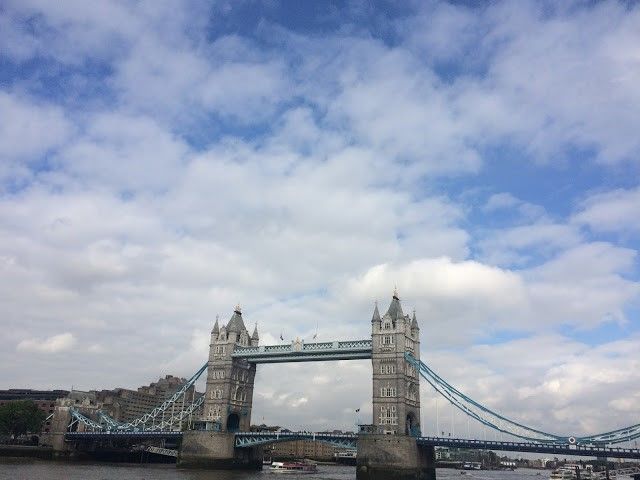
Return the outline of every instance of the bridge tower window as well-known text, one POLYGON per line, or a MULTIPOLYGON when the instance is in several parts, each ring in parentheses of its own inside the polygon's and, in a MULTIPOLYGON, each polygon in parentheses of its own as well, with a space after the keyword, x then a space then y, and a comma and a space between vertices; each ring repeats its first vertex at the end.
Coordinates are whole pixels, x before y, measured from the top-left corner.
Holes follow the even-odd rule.
POLYGON ((379 419, 381 425, 397 425, 397 419, 396 406, 380 406, 380 414, 379 419))
POLYGON ((388 386, 386 387, 382 387, 381 390, 381 396, 384 397, 395 397, 396 395, 396 389, 397 388, 388 386))
POLYGON ((211 399, 221 399, 222 397, 222 390, 220 389, 216 389, 211 391, 211 399))
POLYGON ((395 374, 396 372, 395 364, 381 364, 380 367, 380 373, 383 374, 395 374))

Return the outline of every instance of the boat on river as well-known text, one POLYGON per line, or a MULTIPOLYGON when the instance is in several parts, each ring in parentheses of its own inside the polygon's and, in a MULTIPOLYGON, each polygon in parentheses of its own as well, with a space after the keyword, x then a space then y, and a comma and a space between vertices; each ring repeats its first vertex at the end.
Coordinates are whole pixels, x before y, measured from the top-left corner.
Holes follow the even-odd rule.
POLYGON ((550 476, 550 480, 587 480, 599 478, 599 477, 593 470, 592 465, 566 464, 552 471, 550 476))
POLYGON ((304 462, 295 461, 293 462, 273 462, 270 467, 268 471, 275 473, 288 473, 309 474, 317 472, 317 467, 315 464, 304 462))

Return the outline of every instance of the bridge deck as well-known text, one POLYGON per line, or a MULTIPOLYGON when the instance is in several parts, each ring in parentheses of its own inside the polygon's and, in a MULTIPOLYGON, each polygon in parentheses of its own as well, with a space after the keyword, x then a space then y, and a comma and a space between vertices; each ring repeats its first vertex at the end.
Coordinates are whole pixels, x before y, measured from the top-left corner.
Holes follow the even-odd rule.
POLYGON ((355 448, 357 444, 357 435, 352 433, 334 433, 322 432, 318 433, 314 432, 302 431, 300 432, 240 432, 236 433, 235 442, 236 447, 243 448, 273 443, 291 441, 303 439, 320 441, 332 444, 336 446, 347 448, 355 448))
MULTIPOLYGON (((592 445, 579 445, 544 443, 495 441, 439 437, 416 437, 417 444, 469 449, 556 454, 577 456, 640 459, 640 449, 636 449, 617 447, 608 447, 592 445)), ((351 433, 303 432, 239 432, 235 434, 235 445, 239 448, 248 448, 259 445, 303 439, 322 441, 343 447, 354 448, 357 443, 358 435, 351 433)), ((133 432, 115 431, 107 432, 69 432, 65 434, 65 441, 77 441, 113 438, 182 438, 182 432, 176 431, 143 431, 133 432)))
POLYGON ((253 347, 236 347, 232 354, 233 358, 243 358, 252 363, 274 363, 340 360, 371 359, 372 343, 371 338, 363 340, 337 341, 331 342, 305 343, 301 341, 285 345, 272 345, 253 347))
POLYGON ((443 446, 458 448, 520 452, 543 453, 566 455, 597 457, 619 458, 640 459, 640 450, 620 447, 609 447, 590 445, 579 445, 544 443, 521 442, 493 441, 466 439, 435 437, 418 437, 417 442, 424 445, 443 446))

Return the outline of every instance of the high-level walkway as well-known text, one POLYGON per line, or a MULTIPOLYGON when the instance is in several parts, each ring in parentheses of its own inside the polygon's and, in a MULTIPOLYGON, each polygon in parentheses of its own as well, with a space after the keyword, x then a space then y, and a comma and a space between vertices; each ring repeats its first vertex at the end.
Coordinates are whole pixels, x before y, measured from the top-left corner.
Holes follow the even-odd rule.
POLYGON ((230 357, 244 359, 251 363, 257 364, 264 363, 281 363, 338 360, 370 359, 372 354, 372 339, 308 343, 300 341, 289 344, 248 347, 236 347, 230 357))

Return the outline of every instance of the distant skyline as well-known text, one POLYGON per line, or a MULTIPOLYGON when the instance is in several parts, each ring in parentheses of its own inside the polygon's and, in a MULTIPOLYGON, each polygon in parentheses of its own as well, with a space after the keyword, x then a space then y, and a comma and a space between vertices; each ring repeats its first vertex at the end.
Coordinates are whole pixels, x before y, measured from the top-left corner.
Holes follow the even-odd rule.
MULTIPOLYGON (((261 345, 314 337, 320 340, 368 338, 375 299, 384 314, 396 285, 405 313, 415 308, 422 335, 421 358, 452 384, 493 409, 543 430, 569 434, 594 433, 639 421, 640 363, 640 5, 633 2, 477 2, 281 1, 164 2, 4 0, 0 14, 0 387, 104 389, 145 385, 167 374, 188 377, 207 360, 209 334, 217 314, 226 323, 239 302, 249 331, 257 322, 261 345)), ((349 428, 371 416, 370 362, 258 366, 253 421, 304 429, 349 428)), ((435 434, 434 394, 422 383, 422 431, 435 434)), ((466 430, 466 420, 456 416, 453 428, 466 430)), ((440 400, 441 418, 451 418, 440 400)))

